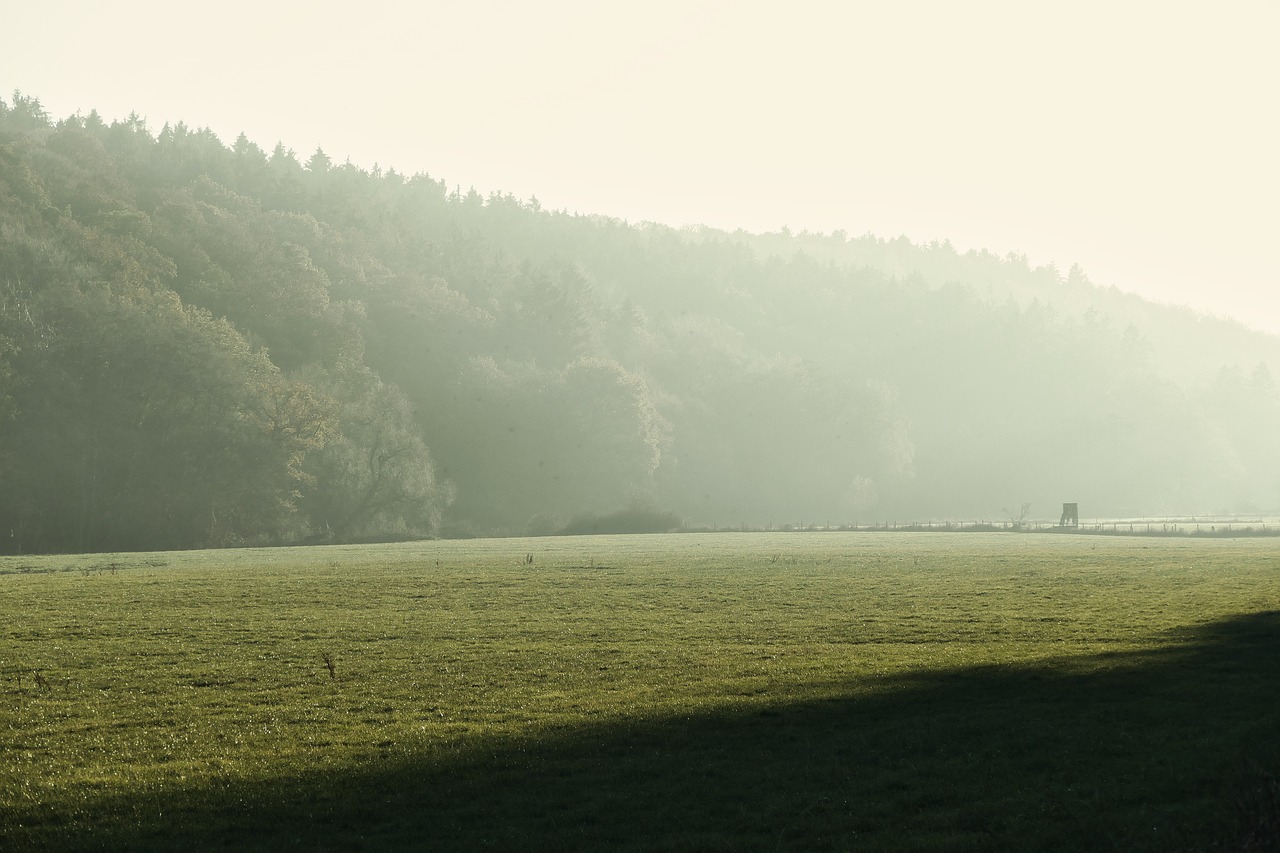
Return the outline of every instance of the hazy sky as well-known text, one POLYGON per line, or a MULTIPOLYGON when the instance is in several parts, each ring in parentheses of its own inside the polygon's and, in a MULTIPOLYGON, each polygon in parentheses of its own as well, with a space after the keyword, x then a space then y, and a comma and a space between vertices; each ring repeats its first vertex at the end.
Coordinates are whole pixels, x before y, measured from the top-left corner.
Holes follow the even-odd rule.
POLYGON ((1279 2, 876 2, 534 2, 223 2, 216 4, 42 1, 13 3, 5 12, 0 91, 35 94, 55 117, 96 108, 108 121, 138 111, 156 131, 168 120, 210 127, 229 144, 241 130, 266 149, 281 140, 305 158, 319 144, 333 159, 427 173, 457 185, 538 197, 544 206, 643 220, 774 231, 778 227, 950 240, 958 247, 1024 252, 1036 263, 1081 264, 1095 282, 1213 311, 1280 334, 1280 281, 1276 260, 1280 218, 1280 16, 1279 2))

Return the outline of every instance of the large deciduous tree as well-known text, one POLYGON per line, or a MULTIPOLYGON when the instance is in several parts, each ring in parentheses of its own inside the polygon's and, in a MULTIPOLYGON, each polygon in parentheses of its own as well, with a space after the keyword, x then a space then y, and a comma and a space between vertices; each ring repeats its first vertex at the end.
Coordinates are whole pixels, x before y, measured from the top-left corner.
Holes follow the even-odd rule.
POLYGON ((382 382, 369 370, 354 370, 344 375, 332 393, 337 401, 337 429, 332 440, 318 453, 312 456, 307 471, 313 480, 303 504, 318 539, 348 541, 430 536, 437 531, 450 494, 450 485, 439 480, 426 446, 416 426, 408 401, 399 390, 382 382))
POLYGON ((26 381, 12 392, 14 412, 0 439, 11 468, 0 504, 0 525, 17 548, 140 549, 273 541, 291 528, 300 528, 296 502, 307 482, 304 464, 307 454, 322 447, 334 425, 326 402, 285 379, 262 351, 254 351, 229 323, 183 305, 172 292, 117 294, 104 287, 54 283, 33 295, 27 305, 33 331, 11 360, 26 381))

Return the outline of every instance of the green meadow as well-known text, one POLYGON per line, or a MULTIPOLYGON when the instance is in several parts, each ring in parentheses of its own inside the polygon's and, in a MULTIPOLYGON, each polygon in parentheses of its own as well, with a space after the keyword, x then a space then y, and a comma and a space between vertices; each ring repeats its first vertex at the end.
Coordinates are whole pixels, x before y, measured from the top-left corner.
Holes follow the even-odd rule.
POLYGON ((540 538, 304 548, 0 558, 0 850, 230 849, 767 850, 1276 850, 1280 833, 1280 554, 1273 539, 1197 540, 1038 534, 803 533, 540 538))

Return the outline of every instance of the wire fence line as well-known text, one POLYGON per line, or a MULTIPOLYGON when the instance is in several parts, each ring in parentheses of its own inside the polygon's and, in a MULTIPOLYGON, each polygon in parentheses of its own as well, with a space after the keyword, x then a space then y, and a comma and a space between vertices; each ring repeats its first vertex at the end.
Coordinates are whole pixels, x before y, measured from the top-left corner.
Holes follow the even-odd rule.
POLYGON ((1158 517, 1160 518, 1084 519, 1075 524, 1067 524, 1046 520, 950 520, 854 522, 846 523, 787 523, 758 526, 747 525, 688 528, 689 532, 898 532, 992 532, 1102 535, 1222 537, 1239 536, 1280 536, 1280 518, 1199 517, 1158 517))

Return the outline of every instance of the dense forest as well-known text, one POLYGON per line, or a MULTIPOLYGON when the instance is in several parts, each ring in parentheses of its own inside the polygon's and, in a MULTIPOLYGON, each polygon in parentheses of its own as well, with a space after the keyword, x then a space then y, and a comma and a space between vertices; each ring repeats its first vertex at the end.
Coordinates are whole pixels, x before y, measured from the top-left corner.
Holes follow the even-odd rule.
POLYGON ((306 157, 174 123, 156 131, 136 116, 108 123, 93 112, 54 121, 32 96, 0 101, 0 551, 122 550, 581 530, 586 516, 724 526, 1009 516, 1030 503, 1032 515, 1054 516, 1062 500, 1078 501, 1085 516, 1262 511, 1280 507, 1280 338, 1091 284, 1083 271, 1031 266, 1025 258, 845 234, 753 234, 670 227, 543 209, 537 200, 463 190, 427 176, 333 162, 321 149, 306 157))

